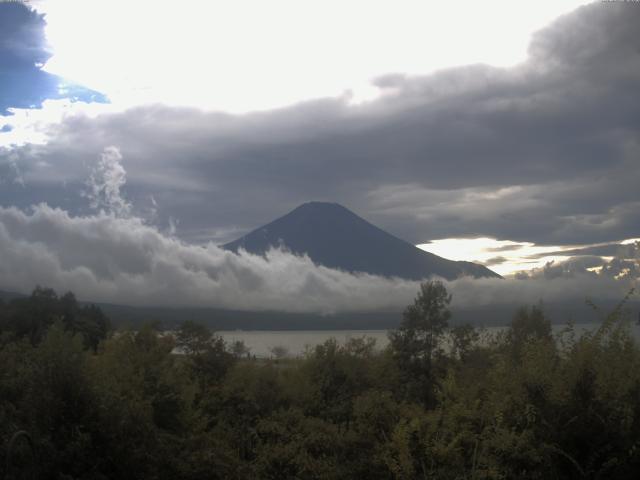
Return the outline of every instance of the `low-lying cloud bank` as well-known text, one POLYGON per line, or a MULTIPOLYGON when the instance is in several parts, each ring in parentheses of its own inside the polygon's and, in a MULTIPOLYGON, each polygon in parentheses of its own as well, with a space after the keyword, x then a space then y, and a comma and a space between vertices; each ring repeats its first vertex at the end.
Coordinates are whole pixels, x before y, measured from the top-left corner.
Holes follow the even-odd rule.
MULTIPOLYGON (((237 255, 210 244, 203 246, 192 245, 165 234, 136 217, 121 218, 104 212, 88 216, 72 216, 66 211, 42 204, 25 211, 12 207, 0 209, 0 288, 28 292, 37 284, 49 286, 61 291, 70 290, 85 300, 135 305, 216 307, 243 310, 275 310, 293 312, 318 312, 322 313, 400 309, 412 301, 418 289, 416 282, 343 272, 316 265, 307 257, 301 257, 273 249, 265 258, 244 253, 237 255)), ((620 299, 637 279, 637 269, 633 271, 624 266, 619 271, 627 274, 597 274, 584 269, 567 270, 553 265, 524 279, 461 279, 447 283, 456 307, 467 308, 498 303, 526 303, 575 299, 582 301, 586 297, 605 299, 620 299)), ((625 260, 637 268, 637 260, 625 260)))
POLYGON ((310 259, 275 250, 264 258, 243 253, 239 255, 223 250, 212 244, 201 246, 190 245, 166 235, 136 218, 120 218, 104 213, 91 216, 72 217, 65 211, 40 204, 27 213, 15 208, 0 208, 0 286, 29 291, 37 283, 63 290, 72 290, 82 299, 138 305, 203 306, 248 310, 268 309, 298 312, 317 311, 321 312, 384 309, 407 303, 418 288, 415 283, 366 275, 354 275, 314 265, 310 259))

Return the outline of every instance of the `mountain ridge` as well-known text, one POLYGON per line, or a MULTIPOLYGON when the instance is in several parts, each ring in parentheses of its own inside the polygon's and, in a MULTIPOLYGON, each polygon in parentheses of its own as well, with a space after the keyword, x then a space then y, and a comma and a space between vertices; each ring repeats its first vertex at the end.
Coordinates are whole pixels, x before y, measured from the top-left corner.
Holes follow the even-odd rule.
POLYGON ((450 280, 464 276, 502 278, 497 274, 484 266, 469 262, 449 260, 426 251, 379 228, 338 203, 320 202, 306 202, 286 214, 229 243, 222 245, 225 249, 236 252, 243 249, 250 253, 263 255, 271 248, 284 247, 296 255, 307 254, 316 264, 351 272, 360 272, 389 277, 396 277, 411 280, 422 280, 435 275, 450 280))

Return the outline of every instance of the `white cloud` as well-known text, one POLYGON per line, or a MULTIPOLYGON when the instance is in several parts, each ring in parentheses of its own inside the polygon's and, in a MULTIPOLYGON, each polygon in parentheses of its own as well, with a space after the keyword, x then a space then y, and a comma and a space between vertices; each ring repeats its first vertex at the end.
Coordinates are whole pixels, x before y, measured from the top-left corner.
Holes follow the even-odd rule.
POLYGON ((526 279, 481 279, 476 281, 468 278, 460 279, 447 284, 454 297, 453 304, 458 307, 469 308, 484 306, 511 304, 529 305, 534 304, 541 300, 545 302, 573 302, 580 305, 585 299, 608 300, 621 300, 631 287, 637 285, 637 279, 622 282, 611 277, 583 271, 570 276, 563 276, 559 275, 551 278, 541 275, 526 279))
POLYGON ((26 291, 37 283, 76 292, 80 298, 133 304, 212 306, 239 309, 271 309, 291 311, 317 311, 322 312, 392 308, 407 304, 417 290, 417 283, 385 279, 368 275, 354 275, 314 265, 309 259, 274 250, 264 258, 243 253, 238 255, 223 250, 212 244, 203 247, 190 245, 166 236, 136 218, 120 218, 103 213, 94 216, 74 217, 61 210, 39 204, 29 214, 14 208, 0 208, 0 282, 3 286, 26 291))
POLYGON ((10 126, 9 131, 0 132, 0 146, 9 149, 29 144, 38 145, 44 145, 56 134, 60 123, 72 117, 93 118, 102 113, 115 112, 116 108, 112 105, 100 103, 89 103, 67 99, 49 99, 42 102, 41 108, 8 108, 10 115, 0 117, 1 124, 10 126))
POLYGON ((114 146, 109 146, 104 149, 99 161, 92 171, 87 184, 88 189, 86 195, 90 202, 91 207, 98 210, 103 213, 112 214, 119 217, 126 217, 130 215, 131 211, 131 205, 123 196, 121 190, 124 186, 126 182, 126 172, 121 162, 122 156, 118 148, 114 146))
MULTIPOLYGON (((218 307, 245 310, 278 310, 296 312, 368 311, 385 309, 400 310, 412 301, 418 289, 417 282, 383 278, 364 274, 351 274, 315 265, 309 258, 296 256, 274 249, 265 258, 244 253, 237 255, 210 244, 203 247, 188 244, 164 234, 135 217, 121 218, 103 212, 92 216, 71 216, 63 210, 40 205, 27 212, 14 208, 0 208, 0 287, 27 292, 37 284, 50 286, 60 291, 72 290, 82 299, 138 305, 146 305, 218 307)), ((530 304, 542 298, 549 301, 573 299, 581 301, 586 297, 620 299, 630 284, 587 272, 566 276, 532 278, 527 280, 461 279, 446 284, 454 296, 454 306, 471 307, 504 302, 530 304)))

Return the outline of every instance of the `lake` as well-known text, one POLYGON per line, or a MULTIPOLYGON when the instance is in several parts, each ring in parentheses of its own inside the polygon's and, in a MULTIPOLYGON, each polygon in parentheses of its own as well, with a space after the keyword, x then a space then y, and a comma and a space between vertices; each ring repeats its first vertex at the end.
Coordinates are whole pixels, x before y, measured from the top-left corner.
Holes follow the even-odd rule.
MULTIPOLYGON (((221 331, 215 332, 222 336, 228 344, 238 340, 243 341, 253 355, 260 358, 267 358, 272 356, 271 349, 275 347, 284 347, 290 356, 301 356, 307 348, 312 348, 331 338, 335 338, 339 344, 343 344, 351 338, 370 337, 376 339, 376 346, 382 350, 388 343, 387 330, 332 330, 310 331, 246 331, 237 330, 233 331, 221 331)), ((599 324, 591 323, 589 324, 576 324, 575 329, 577 334, 597 328, 599 324)), ((506 327, 485 327, 483 330, 485 335, 492 335, 506 329, 506 327)), ((640 326, 635 322, 630 326, 635 339, 640 340, 640 326)), ((557 334, 567 326, 560 324, 552 327, 553 333, 557 334)))

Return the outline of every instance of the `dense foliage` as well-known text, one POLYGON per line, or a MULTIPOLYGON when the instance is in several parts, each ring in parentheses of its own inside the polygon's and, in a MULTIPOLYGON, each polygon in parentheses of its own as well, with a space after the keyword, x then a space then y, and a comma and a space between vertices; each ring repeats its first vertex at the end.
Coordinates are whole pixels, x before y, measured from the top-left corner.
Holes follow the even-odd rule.
POLYGON ((542 307, 523 308, 516 313, 511 326, 501 335, 487 339, 470 326, 448 327, 450 298, 441 283, 424 283, 414 304, 406 309, 401 327, 390 335, 390 347, 380 352, 370 338, 353 339, 343 345, 327 340, 302 358, 252 359, 242 345, 227 346, 222 339, 194 322, 186 322, 174 338, 147 326, 138 331, 107 332, 108 322, 96 307, 79 306, 71 294, 60 297, 50 290, 36 289, 31 297, 0 305, 0 478, 90 479, 339 479, 637 478, 640 467, 640 350, 631 335, 622 306, 604 318, 599 330, 579 336, 569 324, 561 336, 554 338, 542 307))

